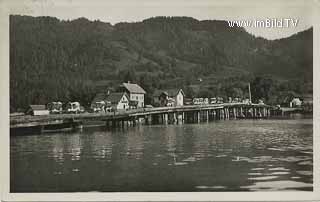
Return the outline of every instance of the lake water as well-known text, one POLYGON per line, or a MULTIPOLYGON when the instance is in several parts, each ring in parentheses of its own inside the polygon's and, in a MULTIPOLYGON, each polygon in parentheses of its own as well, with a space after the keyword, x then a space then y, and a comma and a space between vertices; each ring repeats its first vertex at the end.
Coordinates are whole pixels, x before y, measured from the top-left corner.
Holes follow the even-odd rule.
POLYGON ((84 192, 91 191, 114 192, 123 191, 127 192, 168 191, 275 191, 296 190, 313 191, 313 156, 312 119, 283 119, 269 120, 233 120, 196 124, 168 125, 143 125, 110 131, 105 129, 85 129, 81 132, 65 133, 56 133, 26 136, 10 136, 10 186, 11 192, 84 192))

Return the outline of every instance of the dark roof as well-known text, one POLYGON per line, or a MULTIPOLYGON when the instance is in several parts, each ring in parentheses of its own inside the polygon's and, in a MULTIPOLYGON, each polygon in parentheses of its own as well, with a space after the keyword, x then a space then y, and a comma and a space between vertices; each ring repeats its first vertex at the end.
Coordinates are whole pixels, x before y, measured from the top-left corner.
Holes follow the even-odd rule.
POLYGON ((175 96, 181 91, 184 96, 185 96, 185 95, 182 89, 168 89, 166 90, 157 90, 154 95, 155 96, 160 96, 162 94, 168 95, 169 97, 173 97, 175 96))
POLYGON ((44 105, 30 105, 30 108, 33 110, 46 110, 46 106, 44 105))
POLYGON ((96 95, 93 100, 92 103, 103 101, 105 101, 108 95, 106 94, 108 93, 100 93, 96 94, 96 95))
POLYGON ((119 102, 123 96, 124 95, 126 96, 129 101, 128 95, 126 93, 122 92, 117 92, 115 93, 110 93, 106 99, 104 100, 111 102, 112 104, 116 104, 119 103, 119 102))
POLYGON ((129 83, 124 83, 121 85, 131 93, 135 93, 146 94, 146 91, 141 87, 137 84, 129 83))

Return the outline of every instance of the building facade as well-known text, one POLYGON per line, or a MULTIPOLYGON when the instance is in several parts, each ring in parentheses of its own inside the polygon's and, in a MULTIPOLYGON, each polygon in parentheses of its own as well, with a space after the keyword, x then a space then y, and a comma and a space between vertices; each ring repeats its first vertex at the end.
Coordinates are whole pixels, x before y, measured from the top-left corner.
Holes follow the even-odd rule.
POLYGON ((125 110, 129 109, 129 98, 127 94, 128 93, 122 92, 117 92, 115 93, 110 93, 106 99, 107 104, 108 103, 111 103, 111 107, 113 110, 117 110, 117 111, 121 110, 125 110))
POLYGON ((162 106, 173 106, 171 107, 179 106, 183 106, 184 104, 184 99, 185 95, 182 89, 169 89, 171 90, 166 90, 158 92, 159 105, 162 106))
POLYGON ((30 105, 26 112, 24 113, 28 115, 38 116, 45 115, 49 115, 50 113, 48 109, 47 110, 45 105, 30 105))
POLYGON ((120 86, 122 91, 127 93, 129 97, 130 105, 130 107, 135 108, 143 108, 145 104, 144 102, 146 91, 141 87, 137 84, 131 83, 124 83, 120 86))

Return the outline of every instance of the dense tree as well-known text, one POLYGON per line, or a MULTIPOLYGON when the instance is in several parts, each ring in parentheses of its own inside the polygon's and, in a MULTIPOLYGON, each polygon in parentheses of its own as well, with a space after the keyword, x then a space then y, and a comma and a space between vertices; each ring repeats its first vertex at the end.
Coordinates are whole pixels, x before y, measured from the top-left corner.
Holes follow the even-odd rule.
POLYGON ((254 100, 263 97, 267 101, 276 100, 280 92, 292 91, 298 94, 308 93, 312 92, 312 28, 285 39, 271 41, 261 38, 254 37, 241 28, 230 28, 225 21, 214 21, 210 20, 202 21, 187 17, 157 17, 134 23, 120 23, 113 26, 108 23, 97 21, 90 21, 84 18, 68 21, 62 21, 56 18, 46 17, 10 16, 10 110, 15 111, 19 108, 24 108, 30 104, 44 104, 51 101, 59 100, 63 101, 74 100, 80 101, 83 105, 87 105, 97 91, 105 89, 114 89, 122 82, 130 81, 138 83, 149 91, 164 88, 184 88, 188 96, 202 95, 207 97, 212 96, 247 96, 247 83, 252 82, 254 100), (268 79, 254 79, 267 74, 271 75, 268 79))

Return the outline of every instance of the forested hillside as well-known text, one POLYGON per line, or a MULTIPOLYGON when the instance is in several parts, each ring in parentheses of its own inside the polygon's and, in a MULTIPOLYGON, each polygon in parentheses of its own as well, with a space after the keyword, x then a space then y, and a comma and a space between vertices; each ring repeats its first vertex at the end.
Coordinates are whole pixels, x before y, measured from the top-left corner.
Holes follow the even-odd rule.
POLYGON ((10 110, 15 111, 19 108, 24 108, 30 104, 44 104, 50 101, 80 101, 83 105, 87 105, 98 90, 114 89, 123 81, 137 82, 148 92, 147 103, 155 89, 172 88, 178 87, 184 89, 188 96, 232 96, 243 97, 247 96, 247 81, 252 83, 254 99, 263 98, 270 103, 280 102, 282 98, 288 94, 300 95, 306 93, 312 93, 312 28, 287 38, 273 41, 255 37, 241 28, 229 28, 227 22, 211 20, 201 21, 187 17, 157 17, 134 23, 121 23, 114 25, 98 21, 90 21, 84 18, 71 21, 62 21, 52 17, 10 16, 10 110))

